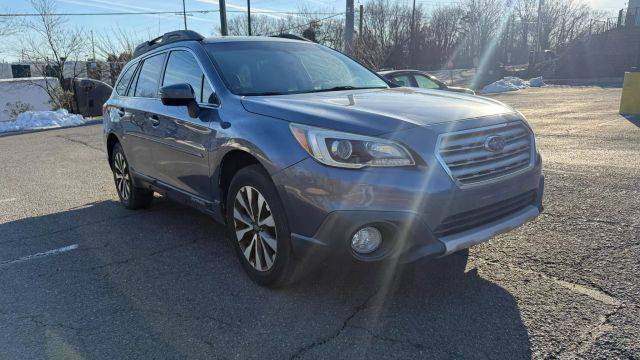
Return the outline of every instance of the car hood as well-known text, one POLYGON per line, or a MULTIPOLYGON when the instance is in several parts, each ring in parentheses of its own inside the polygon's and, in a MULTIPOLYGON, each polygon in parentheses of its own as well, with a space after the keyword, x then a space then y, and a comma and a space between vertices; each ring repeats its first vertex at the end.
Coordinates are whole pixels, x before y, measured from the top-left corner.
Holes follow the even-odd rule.
POLYGON ((433 90, 415 89, 401 87, 397 88, 341 91, 271 96, 255 96, 243 97, 241 101, 245 109, 250 112, 302 124, 370 135, 378 135, 418 126, 427 126, 440 123, 510 113, 514 112, 511 108, 495 100, 464 94, 433 90))

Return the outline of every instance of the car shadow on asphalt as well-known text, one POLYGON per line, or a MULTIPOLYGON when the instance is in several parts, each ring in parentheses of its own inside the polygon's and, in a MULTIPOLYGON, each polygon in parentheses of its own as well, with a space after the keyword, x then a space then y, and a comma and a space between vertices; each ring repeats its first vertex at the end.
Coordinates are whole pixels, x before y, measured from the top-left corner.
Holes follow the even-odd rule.
POLYGON ((158 198, 151 209, 136 212, 125 210, 116 201, 103 201, 57 213, 0 224, 2 261, 74 242, 79 246, 76 251, 0 269, 0 281, 4 283, 0 303, 3 314, 22 316, 38 312, 38 324, 58 324, 36 330, 28 343, 49 347, 52 329, 65 345, 90 358, 97 354, 111 358, 160 355, 164 357, 199 357, 204 354, 223 357, 360 358, 531 358, 531 343, 516 299, 501 286, 480 276, 474 268, 459 276, 447 277, 428 264, 420 263, 409 267, 393 266, 361 266, 342 263, 327 263, 296 284, 276 290, 259 287, 249 280, 238 263, 231 243, 225 239, 224 228, 195 210, 158 198))
POLYGON ((631 123, 637 127, 640 127, 640 115, 626 115, 622 116, 624 117, 631 123))

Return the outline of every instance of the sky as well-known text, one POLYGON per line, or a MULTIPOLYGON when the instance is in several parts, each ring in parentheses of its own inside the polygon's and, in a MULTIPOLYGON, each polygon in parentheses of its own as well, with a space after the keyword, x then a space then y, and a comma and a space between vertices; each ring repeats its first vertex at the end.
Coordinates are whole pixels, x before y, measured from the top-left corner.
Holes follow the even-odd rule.
MULTIPOLYGON (((69 17, 70 23, 97 32, 108 31, 116 27, 126 28, 136 32, 158 34, 184 27, 181 16, 171 15, 121 15, 105 17, 69 17)), ((183 0, 56 0, 59 12, 158 11, 181 11, 183 0)), ((324 11, 344 12, 345 0, 251 0, 252 9, 268 11, 295 11, 303 6, 324 11)), ((193 15, 188 17, 188 27, 206 35, 217 34, 217 29, 219 25, 219 15, 215 13, 193 15)), ((0 5, 0 12, 7 9, 12 12, 32 12, 28 0, 3 0, 4 5, 0 5)), ((626 5, 627 0, 589 0, 593 7, 609 11, 616 11, 626 5)), ((218 2, 214 0, 186 0, 186 6, 188 10, 212 10, 218 8, 218 2)), ((227 0, 227 10, 232 11, 246 11, 246 1, 240 0, 227 0)), ((417 0, 422 6, 428 9, 441 4, 451 3, 455 0, 417 0)), ((230 13, 229 17, 242 16, 242 13, 230 13)), ((410 0, 396 0, 404 3, 410 0)), ((273 14, 274 17, 282 15, 273 14)), ((355 0, 356 4, 360 2, 355 0)))
MULTIPOLYGON (((151 38, 165 32, 184 28, 182 16, 170 15, 118 15, 116 16, 79 16, 67 17, 70 25, 94 31, 97 35, 111 32, 118 28, 137 34, 144 38, 151 38)), ((163 11, 182 11, 182 0, 55 0, 57 4, 57 11, 61 13, 98 12, 163 11)), ((251 0, 251 7, 253 11, 261 11, 272 17, 285 16, 281 14, 267 12, 290 12, 305 7, 324 12, 343 12, 345 7, 345 0, 251 0)), ((195 30, 206 36, 217 35, 219 26, 219 13, 214 13, 189 15, 187 20, 189 29, 195 30)), ((0 12, 23 13, 33 12, 28 0, 1 0, 0 12)), ((587 0, 596 8, 616 13, 621 8, 626 7, 627 0, 587 0)), ((217 0, 185 0, 187 10, 215 10, 219 7, 217 0)), ((241 16, 246 9, 246 0, 226 0, 228 17, 241 16)), ((456 2, 456 0, 417 0, 427 11, 431 8, 456 2)), ((365 0, 355 0, 356 8, 361 1, 365 4, 365 0)), ((412 0, 395 0, 401 2, 408 3, 412 0)))

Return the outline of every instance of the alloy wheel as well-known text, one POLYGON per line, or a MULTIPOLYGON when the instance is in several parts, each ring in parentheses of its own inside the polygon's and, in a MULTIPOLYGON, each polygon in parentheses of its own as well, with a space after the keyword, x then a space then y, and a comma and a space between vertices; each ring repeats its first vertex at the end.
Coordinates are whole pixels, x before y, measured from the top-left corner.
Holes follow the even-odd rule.
POLYGON ((273 266, 277 255, 277 233, 274 218, 269 205, 263 195, 256 188, 249 186, 243 186, 237 193, 235 198, 233 210, 234 226, 237 241, 244 256, 254 269, 263 272, 270 270, 273 266))
POLYGON ((119 194, 124 200, 128 200, 130 196, 131 192, 131 180, 126 160, 125 159, 121 152, 116 152, 114 160, 114 172, 116 187, 119 194))

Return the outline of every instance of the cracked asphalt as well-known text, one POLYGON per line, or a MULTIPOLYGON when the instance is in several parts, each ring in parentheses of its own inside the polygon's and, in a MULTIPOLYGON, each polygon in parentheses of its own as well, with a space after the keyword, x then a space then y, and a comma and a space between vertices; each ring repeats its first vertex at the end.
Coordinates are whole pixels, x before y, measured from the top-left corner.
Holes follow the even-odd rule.
POLYGON ((119 205, 103 149, 100 125, 0 137, 0 359, 39 358, 91 359, 158 358, 318 358, 559 359, 577 358, 600 359, 640 359, 640 204, 640 122, 616 115, 621 89, 590 87, 550 87, 494 96, 523 112, 534 128, 545 164, 546 182, 545 213, 533 222, 472 249, 465 275, 458 279, 445 279, 424 263, 399 271, 381 267, 371 268, 331 264, 298 285, 274 291, 254 285, 243 273, 220 225, 194 210, 157 198, 151 209, 129 212, 119 205), (49 256, 29 256, 76 244, 79 248, 49 256))

